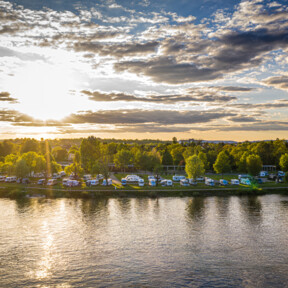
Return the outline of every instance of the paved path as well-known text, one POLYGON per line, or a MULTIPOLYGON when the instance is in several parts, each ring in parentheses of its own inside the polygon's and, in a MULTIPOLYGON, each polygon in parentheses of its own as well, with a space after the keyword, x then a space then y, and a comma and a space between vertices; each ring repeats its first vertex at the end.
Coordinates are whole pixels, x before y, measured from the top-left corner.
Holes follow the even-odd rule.
POLYGON ((121 181, 117 180, 119 179, 113 174, 115 173, 111 173, 109 178, 111 178, 114 184, 119 185, 121 185, 121 181))

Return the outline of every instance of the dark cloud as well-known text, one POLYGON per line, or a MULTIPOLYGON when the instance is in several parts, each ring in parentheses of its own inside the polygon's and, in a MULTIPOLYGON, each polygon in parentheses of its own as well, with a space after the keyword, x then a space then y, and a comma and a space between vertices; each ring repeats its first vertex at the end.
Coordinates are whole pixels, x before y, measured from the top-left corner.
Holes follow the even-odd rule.
POLYGON ((194 88, 189 90, 187 94, 182 95, 178 94, 172 95, 148 95, 144 97, 142 95, 141 97, 125 93, 106 93, 98 91, 94 91, 92 92, 84 90, 81 92, 89 97, 90 100, 97 101, 130 101, 137 102, 135 101, 146 102, 154 102, 164 104, 174 103, 181 102, 229 102, 238 98, 225 95, 219 95, 212 91, 202 90, 198 88, 194 88))
POLYGON ((288 90, 288 76, 284 75, 280 76, 278 76, 270 77, 268 78, 263 80, 263 83, 267 85, 272 86, 279 89, 288 90))
POLYGON ((237 122, 259 122, 259 120, 254 117, 244 116, 239 116, 235 117, 229 118, 230 121, 237 122))
POLYGON ((99 111, 97 112, 87 111, 72 115, 64 119, 65 123, 78 124, 83 123, 106 124, 133 124, 156 123, 163 125, 178 124, 191 124, 206 123, 215 120, 220 119, 231 116, 236 116, 236 114, 223 111, 216 112, 200 111, 184 111, 156 110, 150 111, 137 109, 133 110, 99 111))
POLYGON ((122 61, 122 62, 114 64, 114 67, 117 72, 121 72, 126 71, 139 75, 143 75, 151 77, 155 82, 163 82, 171 84, 180 84, 192 82, 207 81, 216 79, 222 77, 222 73, 213 68, 202 68, 193 63, 178 63, 174 57, 158 57, 148 60, 122 61))
POLYGON ((251 103, 241 104, 243 103, 237 104, 231 104, 231 106, 229 107, 244 109, 255 109, 257 110, 270 109, 287 108, 288 106, 288 100, 286 99, 281 99, 268 103, 251 103))
POLYGON ((245 124, 238 126, 229 126, 218 128, 222 131, 288 131, 288 122, 280 121, 264 121, 260 123, 254 123, 253 125, 249 124, 245 124))
POLYGON ((0 92, 0 101, 5 101, 13 103, 15 103, 18 101, 16 100, 18 99, 14 98, 11 97, 9 92, 0 92))
POLYGON ((154 53, 158 45, 158 42, 154 41, 153 42, 141 43, 127 43, 123 44, 115 43, 110 43, 106 44, 95 42, 86 42, 76 43, 74 46, 75 51, 79 51, 92 52, 103 56, 107 56, 111 55, 117 57, 129 56, 134 55, 141 54, 154 53))
POLYGON ((249 92, 255 90, 255 88, 246 87, 234 86, 212 86, 208 87, 211 88, 215 89, 219 91, 234 92, 249 92))

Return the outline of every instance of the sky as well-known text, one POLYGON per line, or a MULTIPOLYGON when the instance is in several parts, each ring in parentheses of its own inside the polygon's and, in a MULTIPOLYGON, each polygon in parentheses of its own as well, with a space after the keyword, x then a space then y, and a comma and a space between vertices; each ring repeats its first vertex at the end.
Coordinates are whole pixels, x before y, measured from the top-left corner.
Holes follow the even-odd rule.
POLYGON ((129 0, 87 0, 83 1, 65 0, 28 0, 0 1, 0 139, 29 137, 38 138, 78 138, 92 135, 103 138, 140 139, 156 139, 171 140, 174 136, 180 139, 227 140, 242 141, 249 140, 288 139, 288 1, 238 0, 160 0, 156 1, 148 0, 133 1, 129 0))

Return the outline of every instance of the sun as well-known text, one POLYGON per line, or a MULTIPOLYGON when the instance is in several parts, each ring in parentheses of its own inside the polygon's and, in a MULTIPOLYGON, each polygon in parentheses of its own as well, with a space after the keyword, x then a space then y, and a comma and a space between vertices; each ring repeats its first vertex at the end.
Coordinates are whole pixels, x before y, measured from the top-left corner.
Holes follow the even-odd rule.
POLYGON ((75 80, 70 70, 64 66, 59 66, 50 64, 46 64, 42 62, 35 62, 24 66, 14 78, 13 95, 15 95, 19 102, 19 111, 29 115, 36 119, 45 120, 59 120, 71 113, 75 105, 72 91, 74 86, 75 80))

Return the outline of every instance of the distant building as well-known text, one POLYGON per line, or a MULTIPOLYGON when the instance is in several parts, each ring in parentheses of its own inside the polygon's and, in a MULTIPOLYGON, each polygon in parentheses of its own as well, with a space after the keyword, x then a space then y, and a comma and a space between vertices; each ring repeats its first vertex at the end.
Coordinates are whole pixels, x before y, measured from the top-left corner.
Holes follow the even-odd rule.
POLYGON ((235 144, 239 143, 235 141, 217 140, 201 140, 191 139, 188 139, 184 140, 179 140, 178 142, 179 144, 183 144, 188 143, 186 144, 195 143, 208 143, 217 144, 221 143, 228 144, 235 144))

